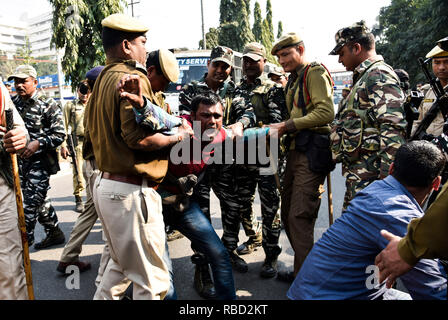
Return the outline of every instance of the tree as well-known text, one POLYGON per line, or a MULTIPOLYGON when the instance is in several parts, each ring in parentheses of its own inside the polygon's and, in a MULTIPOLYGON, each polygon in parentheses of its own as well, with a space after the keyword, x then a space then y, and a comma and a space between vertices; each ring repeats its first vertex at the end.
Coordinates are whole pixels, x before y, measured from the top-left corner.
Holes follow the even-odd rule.
POLYGON ((278 39, 282 36, 283 32, 283 26, 282 21, 278 21, 278 25, 277 38, 278 39))
POLYGON ((421 82, 426 82, 425 78, 418 64, 418 58, 423 57, 436 45, 436 41, 446 36, 446 27, 448 24, 448 16, 444 13, 448 12, 448 4, 446 0, 392 0, 390 5, 381 9, 379 17, 379 28, 374 33, 377 37, 377 52, 383 55, 386 61, 395 68, 400 68, 404 69, 409 73, 411 85, 421 82))
POLYGON ((267 0, 266 7, 266 30, 269 41, 272 43, 275 41, 273 27, 273 20, 272 22, 273 17, 271 1, 269 0, 267 0))
MULTIPOLYGON (((217 46, 218 46, 218 30, 215 28, 211 28, 210 27, 209 32, 206 33, 206 49, 212 49, 217 46)), ((200 40, 199 43, 199 48, 203 48, 203 40, 200 40)))
POLYGON ((0 76, 4 82, 5 81, 6 81, 8 76, 10 76, 21 62, 13 59, 8 59, 6 52, 2 51, 0 51, 0 76))
POLYGON ((254 24, 252 30, 256 42, 261 42, 262 38, 263 28, 263 21, 262 17, 260 4, 256 0, 254 7, 254 24))
POLYGON ((33 57, 31 56, 32 52, 31 45, 28 36, 25 36, 25 42, 24 46, 16 50, 16 58, 20 59, 22 60, 22 64, 31 64, 32 60, 33 62, 33 57))
POLYGON ((53 8, 53 20, 52 25, 53 33, 51 43, 58 49, 66 49, 62 61, 62 67, 67 82, 71 80, 73 91, 85 77, 86 72, 93 67, 105 64, 105 55, 102 48, 101 33, 102 28, 101 21, 110 14, 123 12, 123 6, 127 4, 122 0, 104 0, 100 1, 88 0, 49 0, 53 8))

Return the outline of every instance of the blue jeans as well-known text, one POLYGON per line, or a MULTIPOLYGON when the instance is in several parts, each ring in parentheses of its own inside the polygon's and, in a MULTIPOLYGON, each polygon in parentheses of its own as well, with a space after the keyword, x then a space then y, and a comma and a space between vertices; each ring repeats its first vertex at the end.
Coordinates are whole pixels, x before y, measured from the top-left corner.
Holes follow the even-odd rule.
POLYGON ((210 221, 204 214, 196 202, 191 201, 190 206, 185 212, 176 212, 172 210, 163 213, 170 215, 169 219, 172 226, 179 231, 192 242, 192 246, 196 250, 205 255, 211 266, 215 288, 218 298, 222 300, 232 300, 236 299, 232 267, 229 254, 227 250, 216 233, 210 221))

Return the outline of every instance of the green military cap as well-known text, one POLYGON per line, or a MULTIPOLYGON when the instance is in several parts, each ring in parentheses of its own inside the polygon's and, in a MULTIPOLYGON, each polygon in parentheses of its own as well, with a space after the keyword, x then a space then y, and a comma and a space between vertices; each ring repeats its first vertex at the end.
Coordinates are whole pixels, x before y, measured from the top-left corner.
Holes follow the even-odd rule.
POLYGON ((35 68, 30 65, 19 65, 15 70, 14 74, 13 74, 8 77, 8 81, 10 81, 14 78, 26 79, 26 78, 30 77, 37 78, 37 73, 35 69, 35 68))
POLYGON ((439 47, 444 50, 447 51, 448 51, 448 37, 446 37, 442 39, 437 42, 439 47))
POLYGON ((274 66, 276 67, 271 68, 269 71, 268 76, 270 76, 272 74, 279 76, 284 76, 285 74, 285 73, 282 67, 274 66))
POLYGON ((180 73, 178 63, 176 58, 172 52, 166 49, 160 49, 159 52, 159 62, 163 73, 166 78, 171 82, 177 82, 180 73))
POLYGON ((368 27, 366 26, 365 21, 361 20, 361 21, 356 23, 351 26, 343 28, 337 31, 335 35, 336 45, 333 50, 328 54, 332 55, 338 55, 339 51, 343 46, 351 41, 355 41, 371 33, 368 27))
POLYGON ((138 33, 144 33, 148 31, 148 27, 146 26, 136 18, 122 14, 119 13, 110 15, 102 20, 102 26, 112 29, 125 32, 138 33))
POLYGON ((246 45, 243 50, 243 57, 248 57, 255 61, 259 61, 261 58, 266 59, 266 51, 265 47, 261 44, 256 42, 253 42, 246 45))
POLYGON ((448 51, 443 50, 442 48, 437 45, 426 55, 426 58, 435 58, 444 57, 448 57, 448 51))
POLYGON ((233 50, 227 47, 223 46, 218 46, 214 48, 213 47, 211 54, 210 59, 212 63, 216 61, 221 61, 226 63, 232 67, 233 67, 234 63, 234 57, 233 50))
POLYGON ((290 32, 280 38, 274 45, 271 51, 271 54, 275 56, 276 52, 284 48, 290 47, 298 44, 302 42, 302 41, 301 37, 297 34, 292 32, 290 32))

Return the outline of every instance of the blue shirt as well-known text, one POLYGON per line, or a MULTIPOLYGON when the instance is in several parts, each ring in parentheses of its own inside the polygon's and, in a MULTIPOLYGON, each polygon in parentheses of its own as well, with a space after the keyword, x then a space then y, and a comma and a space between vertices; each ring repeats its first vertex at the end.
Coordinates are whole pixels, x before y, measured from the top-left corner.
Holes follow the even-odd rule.
MULTIPOLYGON (((423 211, 415 199, 404 186, 399 183, 393 176, 389 176, 385 179, 376 181, 357 194, 341 217, 325 232, 320 240, 316 242, 301 268, 295 280, 287 293, 289 299, 373 299, 380 298, 386 290, 385 283, 373 286, 373 266, 376 255, 387 246, 388 241, 379 234, 381 229, 387 230, 398 236, 404 236, 407 230, 407 226, 411 219, 423 216, 423 211)), ((442 266, 435 260, 423 259, 411 271, 400 277, 413 299, 447 299, 446 276, 442 266)))

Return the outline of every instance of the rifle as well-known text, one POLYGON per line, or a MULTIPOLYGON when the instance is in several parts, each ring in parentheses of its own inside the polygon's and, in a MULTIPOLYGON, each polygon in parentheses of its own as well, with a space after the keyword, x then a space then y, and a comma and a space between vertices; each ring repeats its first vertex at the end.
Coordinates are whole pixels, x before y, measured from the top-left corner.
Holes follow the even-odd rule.
POLYGON ((413 123, 414 121, 418 119, 419 115, 418 107, 419 107, 421 103, 424 98, 424 94, 419 91, 411 91, 409 96, 407 97, 406 101, 403 106, 405 114, 405 118, 407 122, 406 133, 406 137, 410 137, 412 129, 413 123))
POLYGON ((69 152, 70 156, 72 159, 72 164, 75 171, 76 175, 79 175, 77 164, 78 163, 77 160, 76 152, 75 148, 77 144, 77 139, 74 133, 73 132, 67 135, 67 145, 69 152))
MULTIPOLYGON (((14 187, 18 217, 18 222, 21 235, 22 244, 23 248, 23 256, 24 266, 26 278, 26 282, 29 300, 34 300, 34 295, 32 279, 32 275, 27 236, 25 218, 24 214, 22 193, 20 183, 19 171, 18 166, 17 156, 14 152, 10 154, 12 164, 13 178, 14 187)), ((13 109, 5 109, 6 127, 7 131, 12 130, 14 125, 13 113, 13 109)))
POLYGON ((421 67, 424 73, 430 84, 433 91, 436 96, 436 100, 419 125, 410 140, 422 140, 426 134, 426 131, 429 126, 436 117, 439 111, 440 111, 446 120, 448 108, 448 97, 444 91, 439 79, 431 77, 431 76, 425 64, 431 59, 429 58, 423 61, 423 58, 419 58, 418 60, 421 67))

